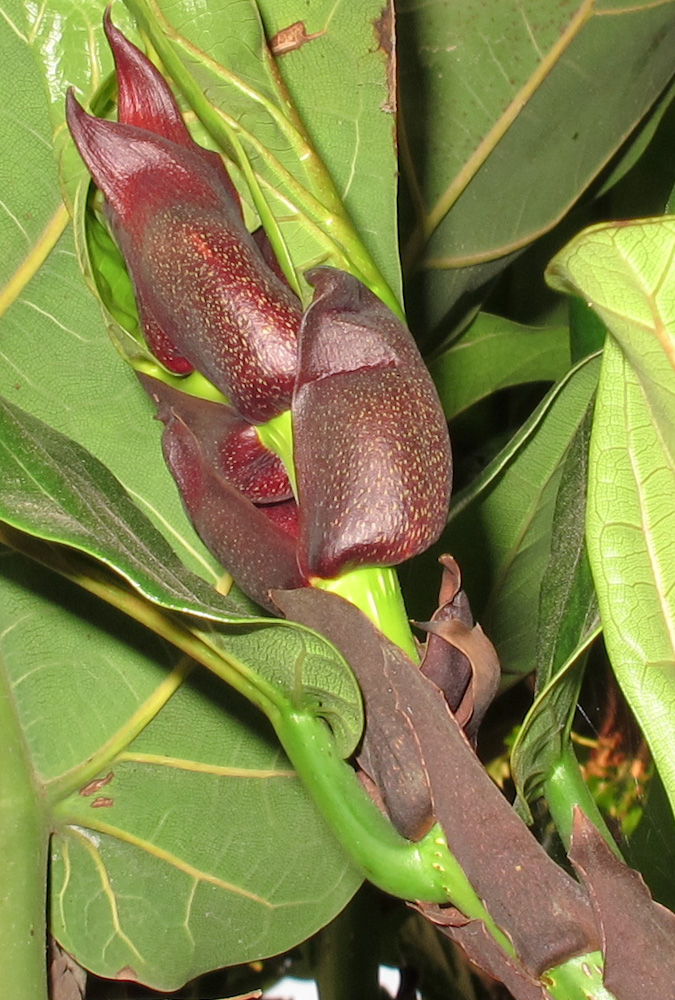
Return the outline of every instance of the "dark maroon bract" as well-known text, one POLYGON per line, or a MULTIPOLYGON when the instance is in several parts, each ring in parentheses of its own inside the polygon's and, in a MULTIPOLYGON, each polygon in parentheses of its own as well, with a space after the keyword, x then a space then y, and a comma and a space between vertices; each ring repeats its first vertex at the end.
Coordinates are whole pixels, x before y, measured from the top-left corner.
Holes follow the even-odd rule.
POLYGON ((66 112, 71 133, 98 187, 105 195, 107 216, 130 272, 135 287, 141 322, 149 347, 164 366, 177 373, 198 369, 229 398, 239 413, 252 422, 264 422, 290 406, 296 363, 296 335, 301 315, 300 302, 266 263, 243 221, 238 198, 219 156, 200 148, 189 136, 168 86, 149 61, 106 18, 106 30, 118 66, 119 122, 112 122, 87 115, 69 91, 66 112))
POLYGON ((317 268, 305 275, 315 288, 314 300, 304 316, 299 335, 299 369, 292 405, 300 515, 301 564, 306 573, 330 579, 346 566, 397 564, 423 551, 438 538, 446 522, 451 486, 451 453, 446 423, 434 386, 410 332, 376 296, 351 275, 329 268, 317 268))
POLYGON ((142 326, 149 348, 164 367, 176 375, 198 370, 226 396, 231 405, 197 398, 148 375, 140 376, 164 423, 163 452, 194 526, 209 549, 253 598, 272 609, 268 591, 301 587, 318 578, 331 579, 359 566, 392 566, 424 550, 437 539, 445 524, 451 488, 451 457, 447 428, 435 389, 409 331, 374 294, 348 273, 321 266, 305 275, 316 291, 306 314, 244 225, 239 199, 220 157, 193 142, 167 83, 147 58, 115 28, 106 12, 105 29, 116 60, 119 97, 118 123, 89 116, 69 93, 68 121, 74 140, 105 199, 107 216, 134 283, 142 326), (281 459, 264 445, 255 427, 291 408, 297 498, 281 459))

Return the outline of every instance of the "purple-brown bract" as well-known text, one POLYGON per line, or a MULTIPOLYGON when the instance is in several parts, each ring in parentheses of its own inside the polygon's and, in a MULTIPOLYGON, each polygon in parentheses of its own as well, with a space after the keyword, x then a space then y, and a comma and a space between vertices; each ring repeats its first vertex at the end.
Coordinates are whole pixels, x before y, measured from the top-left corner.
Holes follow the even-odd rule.
POLYGON ((180 373, 196 368, 224 393, 242 416, 253 422, 264 422, 290 406, 296 363, 296 335, 301 313, 300 302, 268 266, 243 222, 238 199, 220 158, 196 145, 188 134, 170 90, 152 64, 112 26, 107 16, 106 29, 118 68, 119 122, 113 122, 86 115, 70 91, 66 105, 70 131, 98 187, 105 195, 107 216, 133 279, 144 333, 152 351, 167 368, 180 373))
POLYGON ((269 590, 293 589, 362 565, 394 565, 424 550, 437 539, 446 521, 451 485, 451 456, 447 428, 435 390, 409 330, 356 277, 330 267, 315 268, 305 276, 315 289, 314 301, 302 317, 300 304, 269 263, 244 225, 239 199, 220 157, 193 143, 168 85, 148 59, 113 26, 106 11, 105 28, 116 61, 119 97, 118 123, 87 115, 70 92, 67 119, 75 142, 105 198, 107 215, 134 282, 142 327, 151 351, 175 375, 198 370, 227 396, 231 405, 199 399, 148 375, 139 376, 164 422, 163 451, 189 516, 208 548, 255 600, 272 609, 269 590), (262 444, 255 426, 291 408, 298 499, 280 459, 262 444))
POLYGON ((314 301, 304 316, 299 335, 299 368, 292 406, 299 499, 301 568, 309 575, 331 578, 347 566, 397 564, 423 551, 438 538, 446 522, 451 486, 451 454, 447 427, 434 386, 410 332, 377 297, 351 275, 331 268, 317 268, 305 275, 315 288, 314 301))

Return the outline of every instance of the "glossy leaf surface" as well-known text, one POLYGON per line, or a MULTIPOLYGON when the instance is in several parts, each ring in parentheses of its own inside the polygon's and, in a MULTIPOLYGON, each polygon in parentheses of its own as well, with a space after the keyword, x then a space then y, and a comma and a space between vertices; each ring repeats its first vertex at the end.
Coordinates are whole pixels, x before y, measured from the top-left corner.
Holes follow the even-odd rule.
POLYGON ((541 381, 556 381, 563 376, 569 367, 569 331, 564 327, 538 329, 525 326, 482 311, 464 332, 430 362, 430 370, 438 391, 446 417, 449 421, 478 401, 495 392, 513 385, 541 381))
POLYGON ((161 535, 106 468, 81 447, 35 418, 0 399, 0 519, 13 527, 45 540, 67 544, 89 555, 117 571, 143 595, 167 608, 222 620, 236 620, 242 613, 236 602, 219 596, 204 581, 184 568, 161 535))

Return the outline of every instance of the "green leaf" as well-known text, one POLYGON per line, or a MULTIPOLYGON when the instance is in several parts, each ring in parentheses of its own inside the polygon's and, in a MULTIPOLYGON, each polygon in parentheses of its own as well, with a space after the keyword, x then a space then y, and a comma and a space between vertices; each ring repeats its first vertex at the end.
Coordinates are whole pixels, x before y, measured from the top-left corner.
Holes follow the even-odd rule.
POLYGON ((537 632, 536 673, 536 694, 554 678, 557 671, 575 652, 599 623, 597 604, 586 550, 585 531, 586 497, 588 470, 588 451, 595 400, 592 399, 565 456, 554 513, 550 554, 541 586, 537 632))
POLYGON ((675 626, 672 499, 675 494, 675 309, 675 219, 670 218, 596 227, 580 235, 553 260, 549 276, 556 285, 580 294, 590 302, 610 331, 604 354, 591 444, 587 528, 590 561, 597 590, 608 652, 617 678, 647 738, 671 802, 675 806, 675 743, 671 726, 675 702, 675 626))
MULTIPOLYGON (((217 143, 240 166, 251 190, 256 208, 274 244, 276 235, 267 226, 272 222, 299 275, 311 265, 324 262, 353 272, 396 308, 396 300, 346 214, 350 201, 359 206, 358 217, 375 208, 368 221, 375 223, 374 238, 397 288, 399 283, 395 231, 391 218, 395 215, 395 163, 391 115, 379 107, 386 79, 386 63, 374 46, 373 20, 380 15, 379 2, 363 0, 348 10, 325 2, 313 12, 320 34, 308 44, 319 50, 306 68, 297 67, 293 79, 295 93, 302 93, 322 150, 332 161, 325 167, 281 84, 268 50, 256 4, 211 0, 196 15, 191 8, 164 11, 154 0, 127 0, 127 5, 149 37, 167 71, 217 143), (351 69, 358 99, 348 109, 338 86, 351 69), (367 165, 389 176, 383 192, 373 195, 379 184, 378 174, 365 174, 352 191, 354 176, 367 165), (363 163, 361 131, 372 127, 377 143, 362 143, 375 151, 363 163), (214 35, 213 24, 217 18, 228 18, 228 31, 214 35), (326 71, 317 87, 316 59, 326 60, 326 71), (339 192, 331 176, 332 168, 341 182, 339 192), (339 130, 347 133, 344 145, 339 142, 339 130), (340 115, 350 116, 346 130, 340 115), (313 107, 318 96, 317 117, 313 107)), ((286 5, 287 14, 295 22, 305 10, 298 3, 286 5)))
POLYGON ((0 140, 7 177, 0 212, 0 235, 3 247, 0 276, 0 393, 84 446, 109 467, 189 567, 216 584, 223 572, 200 542, 184 512, 179 495, 161 455, 161 428, 152 418, 152 407, 133 375, 112 348, 97 304, 82 279, 66 212, 62 204, 52 149, 53 121, 63 119, 62 95, 69 80, 80 80, 86 92, 99 70, 94 67, 92 81, 86 68, 90 54, 101 50, 98 23, 102 13, 102 4, 70 6, 65 18, 56 6, 38 10, 20 5, 16 0, 6 0, 0 31, 5 71, 0 82, 1 97, 0 140), (33 56, 42 54, 51 61, 39 66, 33 56), (96 36, 89 30, 96 7, 96 36))
POLYGON ((34 417, 0 398, 0 519, 15 528, 42 539, 68 545, 98 560, 121 575, 144 596, 165 608, 221 621, 237 620, 242 617, 242 609, 233 601, 221 596, 181 564, 164 538, 132 501, 121 485, 109 471, 83 448, 34 417))
POLYGON ((429 320, 435 323, 465 290, 475 288, 506 265, 506 257, 549 230, 569 210, 655 102, 672 77, 672 49, 675 42, 675 8, 672 2, 654 3, 648 0, 627 4, 620 0, 568 0, 554 5, 547 0, 504 0, 500 4, 464 3, 459 11, 441 4, 399 3, 403 124, 402 159, 409 197, 408 238, 404 253, 405 271, 422 270, 429 320))
MULTIPOLYGON (((672 119, 673 105, 675 98, 675 79, 673 79, 639 127, 629 139, 624 148, 614 161, 611 168, 605 176, 596 196, 601 197, 624 178, 640 160, 657 133, 665 117, 667 123, 672 119)), ((668 135, 670 130, 666 124, 668 135)))
POLYGON ((552 550, 555 508, 564 464, 579 427, 583 422, 597 383, 599 360, 593 357, 579 364, 553 388, 515 438, 452 506, 448 527, 434 551, 451 551, 463 569, 463 583, 475 614, 497 649, 506 679, 534 671, 537 663, 537 636, 532 621, 533 608, 538 606, 542 583, 552 550))
POLYGON ((545 785, 557 767, 577 767, 570 741, 570 732, 583 674, 584 654, 600 632, 599 614, 585 544, 585 521, 588 451, 594 400, 570 445, 564 464, 554 512, 550 555, 541 584, 537 632, 535 701, 524 720, 511 754, 512 775, 523 806, 543 794, 545 785))
MULTIPOLYGON (((86 169, 69 136, 65 121, 64 110, 67 88, 73 85, 81 101, 103 103, 111 99, 113 60, 102 30, 102 11, 105 5, 99 0, 83 0, 75 5, 66 5, 52 0, 36 6, 25 1, 19 5, 16 0, 9 0, 10 6, 23 11, 17 18, 24 23, 25 40, 35 60, 37 70, 42 79, 52 133, 53 151, 59 164, 62 190, 70 206, 78 188, 87 178, 86 169)), ((134 23, 124 9, 117 7, 116 14, 120 28, 134 40, 138 37, 134 23)))
POLYGON ((47 821, 53 829, 51 880, 52 929, 64 946, 99 975, 137 978, 159 989, 174 989, 201 972, 283 951, 309 936, 341 909, 361 881, 290 768, 264 718, 238 696, 140 626, 20 556, 4 554, 0 582, 0 668, 6 672, 32 763, 47 807, 47 821))
MULTIPOLYGON (((119 574, 144 597, 163 608, 218 622, 247 625, 245 632, 203 632, 204 639, 219 651, 247 691, 254 690, 264 703, 318 715, 329 720, 341 755, 348 756, 353 750, 363 725, 359 688, 348 666, 327 642, 301 626, 269 619, 245 617, 244 607, 217 594, 181 565, 161 536, 106 469, 78 445, 0 399, 0 520, 21 531, 47 541, 65 544, 96 559, 119 574)), ((84 567, 82 585, 87 586, 88 571, 84 567)), ((152 619, 140 618, 153 629, 152 619)), ((231 672, 220 675, 234 682, 231 672)))
POLYGON ((534 329, 482 311, 465 332, 429 364, 447 419, 451 419, 475 403, 500 389, 528 382, 543 381, 556 382, 569 368, 569 332, 566 327, 534 329))
POLYGON ((310 41, 275 57, 278 70, 317 153, 328 170, 353 225, 394 293, 400 300, 401 288, 397 217, 398 158, 396 144, 396 110, 393 14, 382 0, 353 0, 337 4, 332 0, 316 0, 303 6, 296 0, 261 0, 259 7, 268 39, 277 38, 300 20, 310 41))

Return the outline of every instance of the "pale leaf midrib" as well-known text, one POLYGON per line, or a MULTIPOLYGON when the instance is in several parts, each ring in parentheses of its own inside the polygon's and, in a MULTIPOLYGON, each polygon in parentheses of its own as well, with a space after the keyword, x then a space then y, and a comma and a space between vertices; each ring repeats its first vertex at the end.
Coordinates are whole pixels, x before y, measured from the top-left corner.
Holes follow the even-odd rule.
POLYGON ((28 284, 42 266, 64 232, 69 222, 69 215, 65 205, 61 203, 26 256, 5 285, 0 291, 0 319, 17 299, 28 284))
POLYGON ((497 144, 504 136, 524 107, 557 63, 593 12, 594 0, 582 0, 578 10, 556 42, 549 50, 536 69, 514 96, 508 106, 427 214, 424 224, 413 233, 403 255, 407 267, 414 266, 425 244, 438 227, 445 216, 458 199, 497 144))

